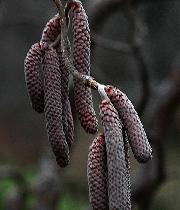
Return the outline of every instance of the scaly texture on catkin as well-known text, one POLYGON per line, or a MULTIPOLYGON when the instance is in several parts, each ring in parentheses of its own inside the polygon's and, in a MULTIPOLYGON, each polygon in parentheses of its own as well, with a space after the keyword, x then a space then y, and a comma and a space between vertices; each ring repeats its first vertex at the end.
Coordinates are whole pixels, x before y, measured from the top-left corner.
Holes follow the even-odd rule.
MULTIPOLYGON (((61 84, 62 90, 61 88, 62 96, 61 98, 62 102, 62 116, 63 128, 66 138, 67 142, 70 148, 74 138, 74 126, 69 97, 69 86, 68 88, 69 82, 69 72, 65 65, 64 59, 61 47, 61 39, 59 39, 59 42, 55 48, 57 52, 59 61, 59 68, 61 76, 61 84)), ((55 15, 52 19, 49 20, 44 29, 42 35, 41 40, 50 44, 54 42, 60 34, 61 32, 61 28, 59 15, 55 15)), ((67 45, 68 50, 69 50, 69 46, 67 45)))
POLYGON ((42 79, 43 71, 42 56, 43 58, 43 49, 42 45, 45 45, 42 43, 49 43, 49 44, 54 41, 60 32, 60 26, 59 19, 58 15, 55 15, 46 25, 45 29, 43 31, 42 37, 40 43, 36 43, 31 47, 26 56, 24 65, 25 77, 28 92, 30 99, 31 104, 33 109, 39 113, 43 113, 44 111, 44 92, 42 79))
POLYGON ((129 169, 127 166, 126 157, 122 129, 122 124, 119 118, 117 110, 113 106, 111 102, 103 100, 100 106, 100 114, 102 123, 104 130, 106 145, 107 156, 108 178, 108 185, 109 207, 110 210, 131 210, 130 191, 130 185, 129 187, 130 182, 129 169))
MULTIPOLYGON (((87 15, 86 14, 80 1, 73 1, 71 2, 70 2, 72 10, 72 17, 73 39, 73 63, 76 69, 81 73, 86 75, 90 75, 90 32, 87 15)), ((77 112, 78 118, 80 121, 81 125, 85 130, 86 132, 91 133, 96 133, 97 131, 98 123, 95 112, 93 106, 93 104, 91 90, 89 87, 85 87, 84 83, 78 79, 74 79, 74 93, 75 107, 77 112)))
MULTIPOLYGON (((130 171, 130 161, 129 148, 129 144, 127 134, 124 128, 124 127, 122 128, 123 134, 124 146, 125 154, 126 166, 128 171, 130 171)), ((130 172, 128 173, 129 175, 129 182, 128 187, 129 185, 129 190, 128 190, 129 192, 129 196, 127 197, 131 198, 131 189, 130 176, 130 172)))
POLYGON ((69 161, 69 149, 66 140, 63 128, 62 119, 62 103, 61 99, 62 95, 61 88, 61 75, 59 69, 59 62, 57 54, 55 49, 49 49, 45 51, 44 60, 44 85, 45 107, 45 114, 47 131, 49 139, 51 146, 56 158, 56 160, 60 167, 66 167, 69 161))
POLYGON ((105 87, 105 90, 112 103, 117 111, 127 133, 129 142, 131 146, 133 153, 136 159, 140 162, 144 163, 148 161, 152 158, 152 150, 147 138, 145 131, 138 115, 134 108, 134 107, 128 97, 118 89, 110 86, 106 86, 108 87, 105 87))
POLYGON ((59 65, 61 73, 61 81, 62 91, 62 111, 63 109, 62 116, 63 126, 66 137, 67 142, 70 148, 73 142, 74 138, 74 126, 72 114, 69 98, 69 71, 67 67, 66 69, 65 62, 60 46, 57 49, 57 51, 59 59, 59 65))
POLYGON ((49 44, 53 43, 56 39, 60 33, 61 32, 60 19, 58 14, 55 15, 55 16, 48 21, 42 33, 41 41, 45 42, 49 44))
POLYGON ((32 108, 37 112, 42 113, 44 112, 44 96, 43 83, 41 77, 42 59, 43 55, 43 51, 40 43, 35 43, 30 49, 27 54, 24 65, 25 78, 27 89, 31 104, 32 108))
POLYGON ((88 159, 87 166, 87 173, 89 189, 89 197, 92 210, 107 210, 109 209, 108 204, 108 187, 107 166, 106 151, 105 138, 103 134, 98 134, 98 135, 93 141, 89 149, 88 159))

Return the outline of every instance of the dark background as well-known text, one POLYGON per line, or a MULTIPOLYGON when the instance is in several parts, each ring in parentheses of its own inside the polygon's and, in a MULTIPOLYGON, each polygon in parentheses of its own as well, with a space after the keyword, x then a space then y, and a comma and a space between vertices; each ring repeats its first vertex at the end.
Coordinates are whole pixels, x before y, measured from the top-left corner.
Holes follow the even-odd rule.
MULTIPOLYGON (((180 171, 179 167, 180 159, 180 137, 179 133, 180 127, 179 89, 180 81, 180 1, 133 1, 132 9, 140 20, 137 36, 142 42, 138 47, 133 40, 133 27, 125 16, 128 6, 120 3, 121 1, 112 1, 92 0, 84 3, 89 18, 92 35, 92 64, 91 73, 100 83, 111 84, 120 88, 126 93, 138 109, 139 102, 143 98, 145 102, 145 107, 142 111, 141 118, 155 148, 155 160, 146 167, 142 167, 131 158, 133 193, 135 202, 139 204, 137 209, 172 210, 180 210, 180 171), (118 49, 117 44, 113 45, 114 42, 120 44, 129 42, 132 50, 127 52, 122 49, 118 49), (139 187, 138 175, 147 178, 146 184, 152 182, 150 186, 139 187), (113 41, 112 45, 104 43, 102 38, 113 41), (141 70, 147 73, 141 78, 141 70), (134 192, 136 188, 142 193, 134 192)), ((86 165, 88 148, 94 136, 86 134, 75 119, 75 142, 72 152, 71 162, 67 169, 59 170, 56 165, 54 159, 42 158, 50 153, 45 127, 44 116, 36 113, 31 108, 27 94, 24 77, 24 59, 28 50, 32 44, 39 41, 45 24, 57 12, 52 1, 34 0, 21 1, 17 0, 0 0, 0 6, 0 124, 0 163, 3 171, 0 176, 0 209, 13 209, 10 203, 17 202, 17 197, 21 195, 19 184, 12 174, 8 175, 7 167, 17 172, 21 178, 25 179, 26 184, 31 188, 30 199, 28 196, 28 205, 34 209, 55 209, 55 207, 41 207, 45 204, 41 201, 42 191, 46 194, 47 190, 55 193, 51 197, 57 197, 59 209, 88 209, 88 194, 86 174, 86 165), (53 173, 46 176, 53 178, 50 188, 41 189, 40 184, 49 169, 53 173), (59 186, 57 192, 52 184, 57 182, 59 186)), ((94 103, 97 113, 100 99, 94 92, 94 103)))

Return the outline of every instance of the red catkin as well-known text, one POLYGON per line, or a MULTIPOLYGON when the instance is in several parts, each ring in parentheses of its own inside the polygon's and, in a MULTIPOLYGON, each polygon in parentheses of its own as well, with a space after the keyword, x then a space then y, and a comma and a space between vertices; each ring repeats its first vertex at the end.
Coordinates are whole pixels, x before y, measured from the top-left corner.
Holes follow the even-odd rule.
POLYGON ((119 118, 118 113, 111 103, 111 102, 104 100, 100 106, 100 114, 104 131, 105 136, 107 156, 108 178, 108 186, 109 208, 111 210, 131 210, 130 191, 130 178, 128 165, 127 160, 126 151, 125 149, 122 128, 122 124, 119 118))
POLYGON ((47 24, 44 30, 43 29, 43 34, 41 40, 41 42, 39 43, 34 44, 30 49, 27 54, 24 65, 25 77, 28 92, 30 99, 31 104, 33 109, 39 113, 43 113, 44 111, 44 94, 42 78, 43 70, 41 73, 41 71, 43 67, 42 61, 43 53, 43 49, 42 45, 45 45, 42 43, 49 43, 49 44, 56 39, 56 38, 60 32, 59 18, 56 14, 47 24))
POLYGON ((61 32, 60 19, 58 14, 55 15, 55 16, 48 21, 44 29, 42 34, 41 41, 45 42, 49 44, 53 43, 56 39, 60 33, 61 32))
POLYGON ((138 115, 134 108, 134 107, 131 102, 125 94, 116 88, 109 86, 108 85, 105 89, 106 92, 111 101, 118 112, 119 116, 123 123, 125 129, 127 133, 129 142, 131 146, 134 155, 136 159, 140 162, 144 163, 148 161, 152 158, 152 150, 147 138, 145 131, 138 115))
MULTIPOLYGON (((69 98, 69 90, 68 86, 69 80, 69 72, 65 65, 65 64, 61 48, 61 40, 59 40, 59 44, 57 44, 56 49, 58 55, 59 65, 59 74, 61 74, 61 89, 62 97, 61 95, 62 105, 62 116, 63 128, 66 138, 66 140, 70 148, 74 138, 74 125, 73 120, 70 103, 69 98)), ((61 32, 60 20, 59 15, 55 15, 52 19, 49 20, 45 27, 43 31, 41 40, 50 44, 53 43, 61 32)))
MULTIPOLYGON (((73 0, 75 1, 70 2, 70 6, 68 6, 72 8, 72 17, 73 39, 73 63, 76 69, 81 73, 88 75, 90 75, 90 32, 87 15, 86 14, 80 1, 73 0)), ((97 131, 98 123, 95 112, 93 106, 92 96, 90 87, 85 87, 85 85, 80 80, 74 79, 74 93, 75 107, 77 112, 78 118, 79 119, 82 126, 85 130, 86 132, 91 133, 96 133, 97 131)))
POLYGON ((66 139, 69 146, 70 148, 74 140, 74 126, 72 113, 71 109, 70 102, 71 101, 67 100, 67 105, 66 109, 68 110, 66 110, 67 116, 67 124, 66 139))
POLYGON ((62 116, 63 126, 66 137, 67 142, 70 148, 72 144, 74 139, 74 125, 73 120, 70 103, 69 98, 69 70, 66 68, 65 63, 65 62, 62 51, 61 52, 60 45, 57 49, 57 51, 59 59, 59 65, 61 73, 61 81, 62 91, 61 89, 62 97, 62 110, 63 108, 62 116))
POLYGON ((44 60, 44 84, 45 106, 45 114, 47 131, 50 143, 53 151, 56 157, 56 160, 58 164, 62 167, 68 166, 67 165, 69 161, 69 149, 66 140, 63 128, 62 119, 62 103, 61 99, 62 95, 61 88, 61 75, 59 69, 59 64, 58 57, 55 49, 49 49, 45 51, 44 60))
POLYGON ((42 113, 44 112, 44 96, 43 83, 41 77, 42 60, 43 52, 42 48, 40 43, 36 43, 30 48, 25 59, 24 66, 25 78, 27 89, 31 104, 32 108, 37 112, 42 113))
POLYGON ((44 51, 44 47, 45 43, 49 43, 49 44, 54 41, 60 32, 60 28, 59 19, 58 15, 56 15, 47 23, 42 35, 41 42, 33 45, 28 52, 26 57, 25 60, 24 67, 26 84, 32 107, 36 112, 43 113, 44 111, 44 92, 42 78, 43 72, 43 68, 42 59, 44 51))
POLYGON ((106 148, 105 142, 105 138, 103 134, 98 134, 98 136, 93 140, 92 144, 89 149, 88 160, 87 167, 87 171, 89 190, 89 194, 90 202, 92 209, 93 210, 107 210, 109 209, 108 204, 108 190, 107 169, 106 148))

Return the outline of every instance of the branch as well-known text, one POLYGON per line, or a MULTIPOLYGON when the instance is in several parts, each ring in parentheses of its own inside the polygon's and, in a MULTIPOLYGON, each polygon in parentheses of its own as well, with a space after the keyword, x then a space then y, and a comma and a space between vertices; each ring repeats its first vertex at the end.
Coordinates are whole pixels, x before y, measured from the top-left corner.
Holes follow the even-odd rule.
POLYGON ((97 31, 97 29, 101 28, 105 20, 117 11, 122 8, 122 7, 126 1, 127 0, 104 0, 94 4, 96 5, 92 8, 92 12, 90 14, 90 27, 93 33, 95 32, 93 31, 97 31))
MULTIPOLYGON (((95 40, 93 37, 93 36, 97 34, 97 30, 98 32, 102 27, 106 19, 107 19, 113 14, 120 9, 121 9, 123 4, 124 4, 124 0, 104 0, 95 4, 91 11, 89 16, 90 18, 90 26, 92 37, 93 39, 91 41, 91 55, 92 55, 95 48, 95 44, 96 44, 95 40)), ((92 56, 90 57, 94 58, 92 56)))
POLYGON ((130 45, 127 43, 119 41, 115 41, 107 38, 105 38, 95 33, 93 33, 92 36, 93 43, 94 41, 98 46, 109 50, 113 50, 118 52, 127 53, 132 53, 132 49, 130 45))
POLYGON ((90 26, 92 30, 92 38, 93 36, 92 42, 91 53, 94 49, 94 44, 97 43, 102 47, 120 52, 128 53, 132 53, 136 61, 138 68, 140 77, 140 81, 142 85, 141 91, 142 95, 139 103, 137 107, 137 111, 139 115, 142 115, 145 108, 148 102, 150 91, 149 78, 147 66, 142 51, 142 45, 144 32, 145 30, 141 20, 137 15, 134 10, 133 1, 129 0, 130 1, 118 0, 113 0, 111 1, 107 0, 105 1, 101 1, 95 5, 94 12, 91 14, 92 18, 90 26), (103 38, 97 35, 97 31, 101 28, 106 19, 111 16, 115 12, 119 10, 120 8, 127 19, 129 23, 129 38, 128 43, 117 42, 103 38))
POLYGON ((150 107, 150 112, 148 116, 148 130, 147 134, 153 146, 154 156, 153 160, 148 164, 144 166, 140 172, 139 177, 135 180, 132 192, 132 199, 140 204, 142 210, 147 209, 148 205, 150 206, 154 194, 165 179, 165 169, 164 152, 163 147, 166 134, 169 128, 169 124, 172 120, 175 115, 176 108, 178 107, 180 100, 180 87, 179 83, 180 79, 180 73, 176 71, 172 71, 170 74, 163 82, 156 91, 157 95, 155 96, 154 105, 150 107), (148 176, 144 176, 145 173, 148 176))
POLYGON ((137 65, 138 67, 140 79, 140 81, 142 85, 141 89, 142 95, 139 103, 137 107, 137 111, 139 115, 142 115, 146 106, 147 105, 150 94, 150 86, 149 79, 148 70, 142 50, 142 46, 145 29, 141 19, 137 14, 131 4, 131 1, 129 0, 129 4, 125 8, 123 12, 129 23, 129 45, 131 46, 134 57, 136 60, 137 65))
MULTIPOLYGON (((101 84, 98 83, 95 79, 90 76, 85 75, 78 72, 74 66, 70 55, 69 54, 67 49, 68 49, 69 42, 67 32, 67 26, 66 22, 65 13, 63 9, 63 4, 62 6, 61 0, 53 0, 58 10, 61 22, 60 23, 62 27, 61 32, 61 33, 57 38, 54 43, 51 44, 51 47, 54 47, 61 39, 61 47, 63 54, 63 56, 67 70, 71 73, 73 77, 79 80, 85 84, 83 85, 85 85, 95 90, 98 90, 103 97, 103 94, 106 99, 107 97, 107 96, 104 91, 103 93, 101 89, 101 84)), ((72 0, 68 1, 71 2, 71 1, 72 0)))

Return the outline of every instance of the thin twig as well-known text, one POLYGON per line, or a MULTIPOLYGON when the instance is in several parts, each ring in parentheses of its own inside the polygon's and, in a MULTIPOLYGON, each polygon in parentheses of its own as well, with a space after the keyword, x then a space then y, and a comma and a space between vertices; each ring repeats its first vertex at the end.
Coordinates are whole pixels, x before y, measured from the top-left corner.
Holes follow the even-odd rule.
POLYGON ((150 209, 150 205, 154 195, 157 190, 164 181, 166 176, 165 169, 164 151, 163 147, 165 139, 167 132, 170 127, 169 124, 175 116, 176 110, 179 104, 180 100, 180 87, 179 82, 180 78, 180 74, 176 75, 176 80, 170 78, 171 72, 160 86, 156 88, 156 96, 154 100, 153 105, 154 106, 150 105, 150 113, 148 113, 148 130, 147 134, 150 141, 153 147, 153 155, 154 157, 150 163, 145 165, 139 173, 139 177, 135 180, 132 192, 132 199, 140 205, 140 210, 145 210, 150 209), (148 176, 144 176, 145 173, 148 176), (161 90, 164 89, 164 91, 161 90))
POLYGON ((140 79, 141 85, 142 83, 141 92, 142 93, 141 98, 139 103, 137 106, 137 111, 140 116, 142 115, 145 109, 149 99, 150 93, 150 88, 148 71, 146 62, 145 61, 144 55, 142 51, 142 47, 144 32, 145 30, 142 23, 140 18, 135 11, 135 10, 132 5, 130 0, 129 1, 129 3, 125 9, 124 7, 124 14, 127 19, 129 23, 129 43, 132 49, 132 50, 134 57, 136 60, 139 72, 140 79))
POLYGON ((127 43, 119 41, 115 41, 107 38, 105 38, 95 33, 92 34, 92 39, 98 46, 109 50, 113 50, 118 52, 127 53, 132 53, 132 49, 130 45, 127 43))
MULTIPOLYGON (((124 3, 124 0, 103 0, 99 2, 95 4, 95 5, 90 13, 90 26, 92 37, 93 38, 93 34, 97 34, 97 30, 98 31, 102 28, 105 21, 107 19, 113 14, 120 9, 121 9, 124 3)), ((96 43, 94 38, 93 40, 92 38, 91 45, 91 60, 93 60, 93 59, 92 55, 94 54, 95 46, 96 43)))
MULTIPOLYGON (((62 27, 61 28, 61 35, 60 33, 61 39, 61 48, 63 55, 64 60, 68 71, 72 74, 73 77, 80 80, 87 86, 93 89, 97 90, 100 84, 96 81, 95 80, 95 79, 90 76, 84 75, 77 71, 73 64, 71 57, 68 52, 67 49, 67 45, 69 44, 67 32, 67 26, 66 22, 65 13, 63 7, 63 6, 60 0, 53 0, 55 3, 59 13, 60 17, 61 23, 60 23, 62 27)), ((54 43, 57 43, 59 39, 59 36, 58 36, 54 43)), ((53 46, 54 46, 54 44, 50 45, 53 46)), ((105 93, 101 93, 102 95, 105 93)))
POLYGON ((134 1, 129 0, 123 1, 125 0, 116 0, 108 1, 110 0, 100 1, 100 2, 96 4, 94 10, 92 14, 91 28, 93 37, 92 42, 91 52, 95 51, 94 50, 94 44, 96 43, 105 48, 110 49, 116 50, 119 52, 132 53, 137 63, 138 69, 139 71, 140 81, 142 85, 141 90, 142 93, 139 104, 137 106, 137 111, 140 116, 142 115, 147 105, 150 93, 149 77, 147 67, 142 50, 143 35, 144 29, 140 19, 137 15, 134 10, 134 1), (123 13, 127 19, 129 23, 129 38, 128 43, 115 42, 101 37, 98 37, 97 33, 100 29, 107 18, 111 16, 115 12, 120 9, 123 13))

